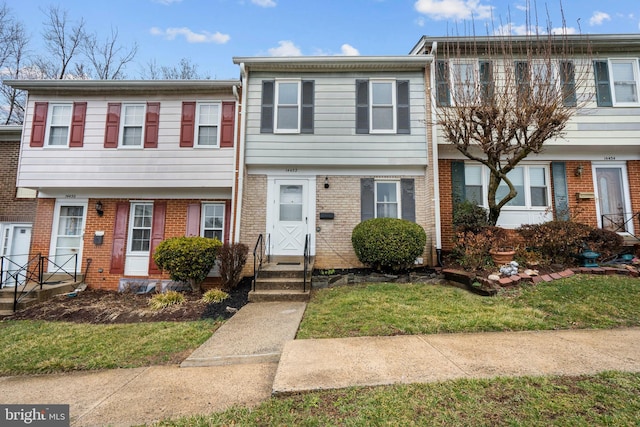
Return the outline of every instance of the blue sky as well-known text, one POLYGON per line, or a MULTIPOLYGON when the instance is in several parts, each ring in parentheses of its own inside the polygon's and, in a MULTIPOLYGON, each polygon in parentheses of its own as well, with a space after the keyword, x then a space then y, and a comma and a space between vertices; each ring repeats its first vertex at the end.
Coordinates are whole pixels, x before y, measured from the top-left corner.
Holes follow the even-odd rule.
MULTIPOLYGON (((21 20, 31 34, 33 53, 41 49, 40 30, 44 15, 41 10, 53 4, 67 10, 70 20, 84 19, 89 30, 103 37, 116 28, 122 44, 138 43, 139 48, 136 63, 128 66, 126 71, 128 78, 139 78, 144 65, 154 59, 158 65, 171 65, 186 57, 198 66, 198 71, 217 79, 238 78, 239 73, 231 58, 235 56, 338 55, 406 55, 421 36, 468 35, 474 26, 478 34, 486 35, 488 27, 510 24, 509 30, 516 35, 526 30, 526 9, 536 10, 540 25, 546 28, 548 14, 553 28, 562 27, 560 1, 504 0, 65 0, 58 3, 44 0, 7 0, 7 4, 17 19, 21 20)), ((562 7, 569 32, 596 33, 640 33, 640 0, 563 0, 562 7)))

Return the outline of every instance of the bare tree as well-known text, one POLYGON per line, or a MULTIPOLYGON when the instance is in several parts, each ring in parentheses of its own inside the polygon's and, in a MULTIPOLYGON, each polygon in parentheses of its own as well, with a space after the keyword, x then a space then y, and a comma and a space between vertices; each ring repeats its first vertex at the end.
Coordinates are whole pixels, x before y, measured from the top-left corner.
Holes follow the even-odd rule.
POLYGON ((138 47, 135 43, 128 49, 121 45, 118 45, 118 33, 117 29, 111 28, 111 34, 102 41, 98 40, 97 35, 94 34, 87 37, 85 42, 84 51, 93 69, 93 74, 99 79, 108 80, 121 79, 125 77, 123 71, 125 66, 134 59, 137 53, 138 47))
POLYGON ((208 79, 212 78, 208 75, 203 75, 198 72, 198 65, 193 63, 187 58, 182 58, 178 65, 168 66, 158 66, 155 60, 148 62, 145 69, 141 72, 144 79, 155 80, 163 79, 170 80, 185 80, 208 79))
MULTIPOLYGON (((64 79, 73 67, 71 61, 77 61, 83 46, 86 45, 87 37, 84 20, 82 19, 74 23, 69 20, 67 11, 53 5, 42 11, 45 15, 42 34, 45 44, 46 49, 50 55, 48 58, 41 57, 37 60, 37 64, 44 78, 64 79)), ((83 67, 78 62, 74 68, 83 67)))
MULTIPOLYGON (((17 79, 22 77, 26 60, 26 51, 29 40, 26 34, 23 24, 15 19, 5 4, 0 7, 0 76, 2 80, 9 79, 17 79)), ((4 85, 0 85, 0 123, 6 124, 19 124, 23 122, 25 95, 23 92, 4 85)))
POLYGON ((589 63, 587 59, 588 42, 580 36, 530 34, 516 37, 507 35, 451 38, 438 47, 436 66, 437 120, 443 138, 467 158, 479 162, 489 169, 487 204, 489 208, 489 224, 496 225, 502 208, 519 194, 508 174, 528 155, 541 152, 546 142, 563 136, 565 127, 578 108, 586 103, 588 97, 584 92, 589 63), (576 55, 576 48, 582 48, 581 55, 576 55))

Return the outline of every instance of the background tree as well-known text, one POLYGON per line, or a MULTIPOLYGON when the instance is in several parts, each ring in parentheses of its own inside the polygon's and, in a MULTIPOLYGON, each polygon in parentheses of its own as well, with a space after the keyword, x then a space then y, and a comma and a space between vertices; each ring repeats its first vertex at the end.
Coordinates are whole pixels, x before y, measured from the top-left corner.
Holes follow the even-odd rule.
POLYGON ((113 80, 125 78, 124 70, 125 66, 135 58, 138 48, 137 43, 127 50, 124 46, 118 44, 118 33, 117 29, 111 28, 111 34, 101 41, 96 34, 88 35, 85 38, 83 50, 87 58, 93 69, 92 75, 99 79, 108 80, 113 80))
POLYGON ((208 74, 203 75, 198 70, 198 65, 193 63, 189 58, 182 58, 178 65, 168 66, 159 66, 155 60, 149 61, 141 73, 143 79, 154 80, 158 80, 162 79, 167 80, 187 80, 208 79, 212 78, 208 74))
MULTIPOLYGON (((82 19, 73 23, 68 16, 68 11, 52 5, 42 11, 45 15, 42 33, 48 55, 39 57, 36 62, 44 78, 59 79, 64 79, 71 70, 83 72, 84 67, 81 61, 82 47, 86 45, 88 38, 85 28, 85 21, 82 19)), ((85 76, 76 74, 76 78, 85 76)))
POLYGON ((545 143, 563 136, 566 123, 587 100, 584 90, 589 69, 588 42, 581 36, 558 35, 533 33, 525 36, 504 35, 480 37, 454 37, 439 43, 436 55, 436 84, 437 124, 443 139, 454 146, 463 155, 486 166, 489 171, 487 202, 489 224, 495 225, 504 206, 517 196, 517 190, 508 175, 527 156, 541 152, 545 143), (500 191, 500 183, 506 184, 508 191, 500 191))

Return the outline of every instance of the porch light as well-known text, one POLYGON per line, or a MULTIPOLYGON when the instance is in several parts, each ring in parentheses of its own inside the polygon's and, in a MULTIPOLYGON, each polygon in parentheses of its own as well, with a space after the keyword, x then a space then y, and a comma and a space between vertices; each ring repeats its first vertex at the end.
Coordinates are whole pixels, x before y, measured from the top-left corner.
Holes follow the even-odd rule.
POLYGON ((580 163, 575 170, 575 176, 577 177, 581 177, 583 173, 583 167, 580 163))
POLYGON ((324 182, 324 188, 327 189, 330 187, 328 179, 328 176, 326 176, 324 182))
POLYGON ((96 212, 98 216, 102 217, 104 212, 103 209, 103 205, 101 201, 97 201, 95 205, 96 212))

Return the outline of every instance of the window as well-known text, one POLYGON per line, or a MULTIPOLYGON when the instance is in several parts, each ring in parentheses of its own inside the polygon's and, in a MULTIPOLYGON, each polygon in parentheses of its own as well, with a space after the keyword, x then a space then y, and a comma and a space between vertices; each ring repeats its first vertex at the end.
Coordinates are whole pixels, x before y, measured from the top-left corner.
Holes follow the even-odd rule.
POLYGON ((399 182, 376 182, 375 192, 376 191, 376 207, 375 218, 399 218, 399 182))
MULTIPOLYGON (((549 201, 548 174, 548 167, 544 166, 524 165, 513 169, 508 175, 517 192, 517 196, 506 204, 505 207, 520 208, 547 208, 549 201)), ((464 169, 464 189, 465 199, 482 206, 487 206, 486 194, 488 193, 489 170, 483 166, 465 164, 464 169)), ((496 192, 496 197, 498 201, 504 197, 509 193, 509 186, 502 180, 496 192)))
POLYGON ((203 237, 210 238, 216 238, 222 242, 224 234, 224 215, 225 207, 224 203, 208 203, 202 205, 202 217, 201 232, 203 237))
POLYGON ((153 209, 153 203, 132 203, 132 213, 130 222, 131 226, 130 231, 130 252, 149 252, 151 236, 153 209))
POLYGON ((638 59, 619 59, 599 60, 593 61, 597 105, 601 107, 622 106, 638 106, 640 102, 638 84, 640 80, 640 73, 638 59))
POLYGON ((49 116, 48 120, 49 126, 47 130, 48 134, 46 138, 47 145, 53 147, 67 147, 69 142, 69 130, 71 122, 72 110, 72 104, 51 104, 49 110, 49 116))
POLYGON ((410 134, 410 119, 409 80, 356 80, 356 134, 385 133, 410 134))
POLYGON ((493 67, 491 62, 487 61, 453 61, 450 63, 446 61, 437 61, 435 66, 436 84, 436 104, 439 106, 450 106, 457 103, 468 106, 477 103, 483 103, 487 102, 493 94, 494 83, 493 82, 493 67))
POLYGON ((385 81, 370 81, 371 103, 371 109, 370 113, 371 121, 370 125, 371 133, 381 132, 382 133, 391 133, 395 132, 395 121, 396 123, 395 111, 395 82, 385 81))
POLYGON ((121 138, 120 145, 123 147, 142 147, 143 135, 143 129, 145 118, 145 104, 136 104, 126 105, 126 104, 122 106, 123 110, 121 128, 121 138))
POLYGON ((216 103, 203 103, 198 105, 196 133, 196 145, 203 147, 219 147, 219 136, 220 104, 216 103))
POLYGON ((262 84, 261 118, 260 133, 314 133, 314 80, 264 80, 262 84))
POLYGON ((476 64, 471 62, 455 62, 451 64, 452 70, 451 74, 453 91, 455 99, 461 100, 469 102, 478 98, 477 89, 477 73, 476 64))

